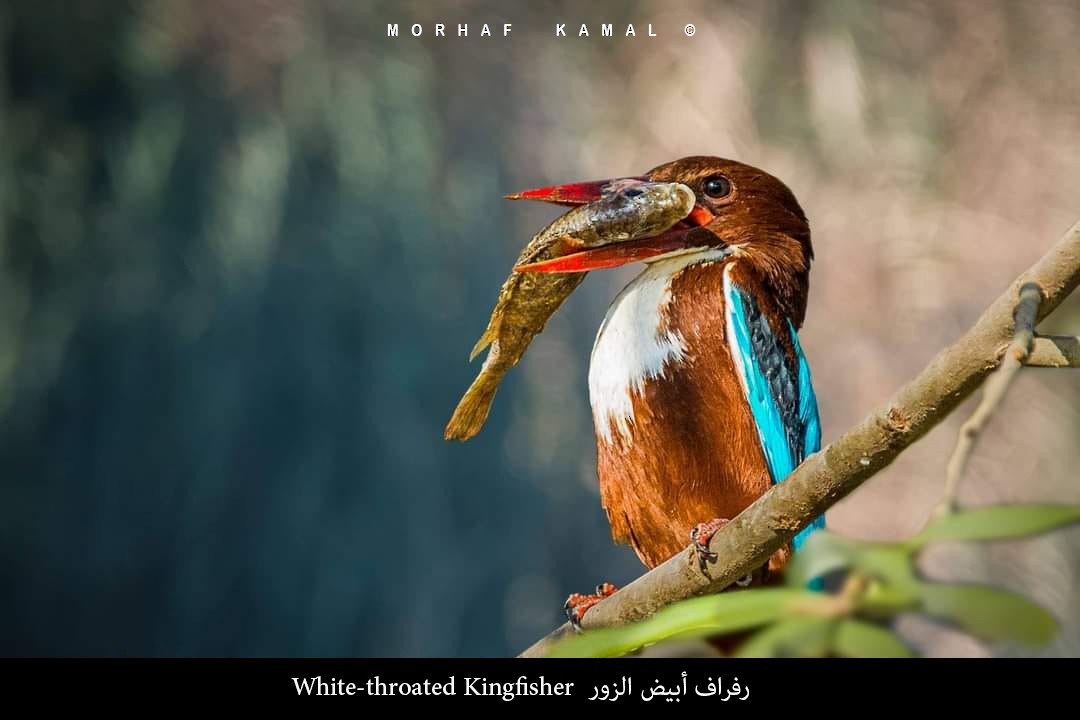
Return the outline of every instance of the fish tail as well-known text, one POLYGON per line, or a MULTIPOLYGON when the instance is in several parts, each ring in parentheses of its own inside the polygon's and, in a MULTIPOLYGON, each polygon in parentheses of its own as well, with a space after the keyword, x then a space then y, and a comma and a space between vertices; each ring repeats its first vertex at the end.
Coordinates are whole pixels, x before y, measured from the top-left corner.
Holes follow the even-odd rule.
POLYGON ((465 441, 476 435, 485 423, 502 374, 483 370, 462 397, 444 431, 444 439, 465 441))

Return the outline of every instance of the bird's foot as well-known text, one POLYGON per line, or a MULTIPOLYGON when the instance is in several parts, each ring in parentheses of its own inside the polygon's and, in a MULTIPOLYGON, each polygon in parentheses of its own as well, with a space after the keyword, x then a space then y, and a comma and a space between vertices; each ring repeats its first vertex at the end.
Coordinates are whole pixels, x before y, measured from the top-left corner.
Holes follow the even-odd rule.
POLYGON ((702 574, 707 574, 706 565, 707 561, 718 559, 717 554, 709 549, 709 542, 716 533, 730 521, 723 518, 716 518, 707 522, 697 524, 690 532, 690 540, 694 547, 702 574))
POLYGON ((586 611, 594 605, 615 593, 618 589, 615 585, 605 582, 598 585, 594 594, 588 594, 574 593, 570 595, 564 605, 564 612, 575 630, 581 632, 581 622, 586 611))
MULTIPOLYGON (((719 556, 709 549, 709 542, 714 535, 730 521, 728 519, 716 518, 710 521, 696 525, 690 532, 690 539, 698 559, 700 571, 708 577, 707 566, 707 561, 715 560, 719 556)), ((751 585, 754 577, 752 572, 735 581, 735 585, 741 588, 745 588, 751 585)))

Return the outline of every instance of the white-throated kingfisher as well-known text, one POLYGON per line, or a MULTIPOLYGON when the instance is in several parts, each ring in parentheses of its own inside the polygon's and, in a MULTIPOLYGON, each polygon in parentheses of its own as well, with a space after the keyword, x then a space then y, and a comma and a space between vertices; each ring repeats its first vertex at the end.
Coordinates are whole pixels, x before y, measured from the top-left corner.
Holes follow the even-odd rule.
MULTIPOLYGON (((694 543, 704 572, 710 536, 820 447, 820 424, 810 371, 796 335, 805 317, 812 250, 808 220, 793 194, 780 180, 756 168, 726 159, 698 156, 663 164, 636 179, 684 183, 696 193, 696 207, 683 222, 661 235, 588 249, 517 269, 538 272, 580 272, 644 261, 648 266, 615 298, 597 334, 591 357, 588 382, 597 443, 600 492, 615 541, 629 543, 649 569, 694 543)), ((571 205, 593 201, 622 178, 541 188, 508 196, 571 205)), ((587 609, 616 589, 603 583, 594 595, 572 595, 566 606, 568 617, 577 624, 587 609)), ((765 566, 738 584, 763 583, 787 561, 791 547, 777 552, 765 566)), ((794 538, 795 549, 824 520, 820 518, 794 538)))

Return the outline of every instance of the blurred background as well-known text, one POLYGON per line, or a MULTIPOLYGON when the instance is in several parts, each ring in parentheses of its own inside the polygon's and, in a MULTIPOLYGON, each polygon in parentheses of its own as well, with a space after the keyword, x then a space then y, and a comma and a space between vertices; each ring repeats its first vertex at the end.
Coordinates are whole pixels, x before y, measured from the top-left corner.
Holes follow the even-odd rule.
MULTIPOLYGON (((5 655, 508 655, 560 623, 564 597, 608 579, 621 585, 642 571, 630 549, 612 544, 598 496, 585 375, 591 343, 608 303, 639 267, 591 275, 504 382, 484 432, 465 445, 444 443, 441 428, 480 365, 465 362, 516 254, 557 209, 502 201, 503 193, 552 183, 629 174, 690 153, 728 156, 765 168, 788 182, 810 216, 817 256, 803 345, 814 369, 826 443, 862 418, 955 337, 1080 215, 1080 2, 896 2, 818 1, 561 3, 190 0, 110 1, 15 0, 0 7, 0 648, 5 655), (469 23, 469 38, 433 37, 435 23, 469 23), (555 22, 567 23, 569 38, 554 38, 555 22)), ((1025 500, 1080 501, 1080 375, 1075 371, 1025 370, 972 461, 960 495, 969 504, 1025 500)), ((1017 588, 1050 609, 1065 625, 1049 655, 1080 654, 1080 531, 985 548, 945 548, 927 559, 926 573, 1017 588)), ((900 538, 919 529, 939 496, 947 457, 970 403, 828 515, 834 529, 862 538, 900 538)), ((937 625, 909 618, 902 629, 913 644, 934 655, 1009 654, 937 625)), ((1074 300, 1043 325, 1051 331, 1080 331, 1080 304, 1074 300)))

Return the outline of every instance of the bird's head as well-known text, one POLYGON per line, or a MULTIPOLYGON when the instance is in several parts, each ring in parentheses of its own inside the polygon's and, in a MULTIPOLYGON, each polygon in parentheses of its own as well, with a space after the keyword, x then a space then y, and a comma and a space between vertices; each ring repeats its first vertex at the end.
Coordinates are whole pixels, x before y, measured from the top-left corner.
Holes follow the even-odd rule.
POLYGON ((522 271, 545 272, 579 272, 643 261, 651 262, 678 255, 701 253, 703 258, 739 257, 748 261, 771 287, 797 324, 801 323, 805 308, 809 269, 813 255, 807 219, 795 197, 783 182, 760 169, 728 159, 704 156, 691 156, 655 167, 643 176, 566 184, 516 193, 508 198, 539 200, 564 205, 579 205, 599 199, 605 190, 631 179, 684 184, 695 192, 696 203, 689 215, 669 230, 655 236, 611 243, 517 268, 522 271))

